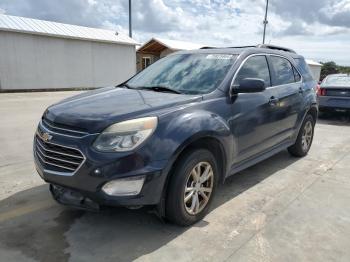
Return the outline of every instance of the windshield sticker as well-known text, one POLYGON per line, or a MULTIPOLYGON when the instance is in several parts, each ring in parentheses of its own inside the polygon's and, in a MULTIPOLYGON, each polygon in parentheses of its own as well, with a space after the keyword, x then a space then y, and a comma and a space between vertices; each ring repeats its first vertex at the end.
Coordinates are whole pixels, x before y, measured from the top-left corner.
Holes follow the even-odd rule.
POLYGON ((234 55, 226 54, 210 54, 206 56, 206 59, 217 59, 226 60, 233 59, 234 55))

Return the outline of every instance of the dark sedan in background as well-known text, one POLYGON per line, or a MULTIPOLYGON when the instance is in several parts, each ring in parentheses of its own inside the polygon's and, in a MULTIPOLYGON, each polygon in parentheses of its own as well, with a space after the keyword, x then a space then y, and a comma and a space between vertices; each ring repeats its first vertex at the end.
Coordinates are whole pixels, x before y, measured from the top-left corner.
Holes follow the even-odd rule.
POLYGON ((327 76, 322 82, 317 92, 318 95, 319 111, 323 112, 334 111, 346 111, 350 112, 350 75, 346 74, 333 74, 327 76))

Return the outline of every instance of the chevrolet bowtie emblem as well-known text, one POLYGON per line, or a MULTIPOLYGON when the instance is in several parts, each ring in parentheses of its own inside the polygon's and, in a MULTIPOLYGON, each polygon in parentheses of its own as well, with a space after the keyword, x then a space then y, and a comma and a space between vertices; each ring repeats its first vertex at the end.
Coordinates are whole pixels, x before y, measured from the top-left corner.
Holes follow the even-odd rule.
POLYGON ((52 135, 48 134, 49 133, 44 132, 41 137, 42 137, 42 139, 46 142, 50 141, 52 139, 52 135))

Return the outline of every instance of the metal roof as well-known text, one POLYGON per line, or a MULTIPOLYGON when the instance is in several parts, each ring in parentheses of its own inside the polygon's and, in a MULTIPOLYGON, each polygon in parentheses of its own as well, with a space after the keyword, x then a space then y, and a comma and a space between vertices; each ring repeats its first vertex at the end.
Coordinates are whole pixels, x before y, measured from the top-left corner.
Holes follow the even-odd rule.
POLYGON ((134 40, 126 35, 115 31, 102 29, 85 27, 81 26, 66 24, 55 22, 41 20, 14 16, 0 14, 0 31, 7 31, 24 33, 38 35, 42 35, 54 37, 75 39, 102 42, 116 43, 130 45, 137 45, 138 43, 134 40))
POLYGON ((198 49, 204 46, 205 45, 197 44, 195 43, 182 41, 165 39, 161 38, 152 38, 155 40, 166 46, 171 49, 178 50, 189 50, 198 49))
POLYGON ((158 43, 166 48, 168 48, 174 50, 190 50, 199 49, 205 46, 203 45, 202 45, 194 43, 182 41, 165 39, 161 38, 152 38, 136 50, 141 51, 147 48, 148 48, 148 46, 154 42, 158 43))
POLYGON ((321 67, 323 65, 319 63, 310 59, 305 59, 305 60, 308 65, 312 65, 321 67))

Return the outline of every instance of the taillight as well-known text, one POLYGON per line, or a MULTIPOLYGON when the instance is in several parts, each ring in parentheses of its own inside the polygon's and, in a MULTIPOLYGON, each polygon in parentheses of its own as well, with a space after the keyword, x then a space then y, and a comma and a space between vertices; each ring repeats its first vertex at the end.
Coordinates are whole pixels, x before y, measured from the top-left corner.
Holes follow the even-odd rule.
POLYGON ((322 88, 318 85, 317 84, 316 91, 317 95, 320 96, 325 96, 326 94, 326 89, 322 88))
POLYGON ((318 83, 316 86, 316 94, 319 95, 320 95, 320 86, 318 83))

